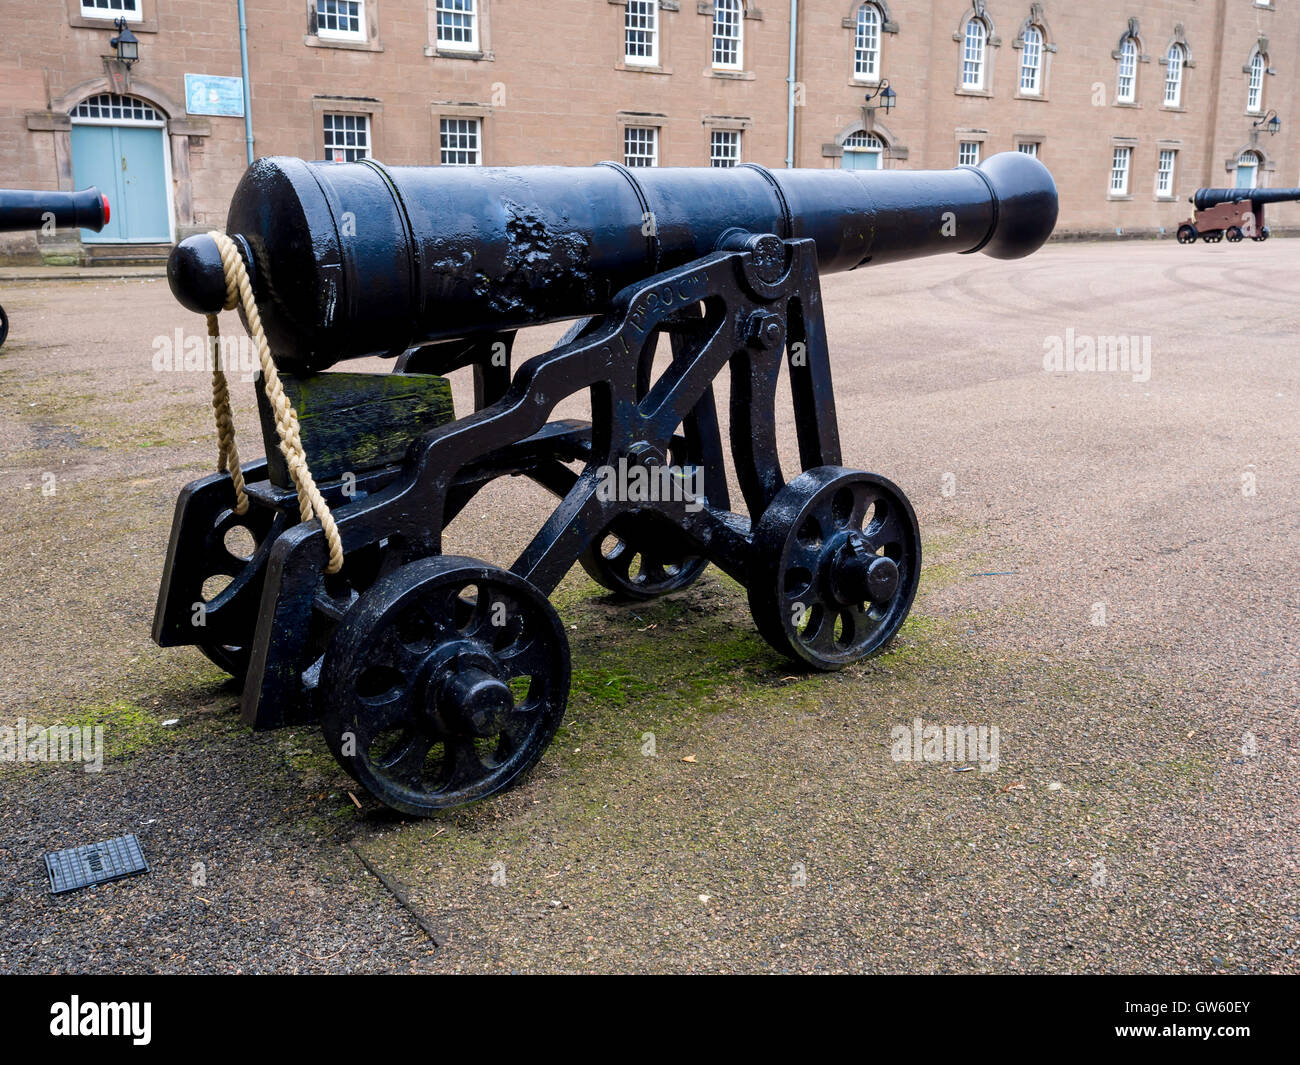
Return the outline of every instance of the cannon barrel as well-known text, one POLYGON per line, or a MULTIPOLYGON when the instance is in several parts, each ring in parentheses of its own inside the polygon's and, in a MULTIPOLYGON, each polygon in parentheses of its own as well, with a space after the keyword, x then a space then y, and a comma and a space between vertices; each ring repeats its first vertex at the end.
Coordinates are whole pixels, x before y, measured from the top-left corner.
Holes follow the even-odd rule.
POLYGON ((111 215, 108 200, 97 187, 92 187, 76 192, 10 189, 0 189, 0 232, 41 230, 52 217, 56 227, 84 228, 99 232, 108 222, 111 215))
MULTIPOLYGON (((982 166, 940 171, 768 170, 760 167, 628 169, 612 162, 590 167, 385 167, 375 162, 315 163, 284 157, 261 158, 248 169, 234 194, 226 225, 248 262, 263 324, 278 362, 298 372, 321 370, 344 358, 398 353, 425 342, 601 313, 623 287, 735 244, 737 233, 814 239, 821 272, 836 272, 946 252, 982 252, 1002 259, 1028 255, 1049 237, 1057 216, 1056 186, 1044 165, 1020 152, 990 157, 982 166)), ((183 305, 204 314, 220 310, 227 292, 215 241, 203 234, 178 244, 169 260, 170 287, 183 305)))
POLYGON ((1205 210, 1221 203, 1235 203, 1247 200, 1263 204, 1295 201, 1300 200, 1300 188, 1203 188, 1198 190, 1190 197, 1190 201, 1197 210, 1205 210))

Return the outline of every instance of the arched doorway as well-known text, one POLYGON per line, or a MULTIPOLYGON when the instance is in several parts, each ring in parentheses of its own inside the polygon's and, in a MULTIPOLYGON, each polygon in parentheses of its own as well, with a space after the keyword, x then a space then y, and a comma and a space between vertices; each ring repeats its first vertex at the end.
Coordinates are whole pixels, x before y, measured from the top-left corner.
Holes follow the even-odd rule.
POLYGON ((79 189, 95 184, 108 197, 111 209, 111 221, 100 233, 81 230, 81 240, 88 244, 169 243, 174 239, 171 176, 164 117, 153 105, 139 97, 100 93, 81 101, 71 109, 71 154, 74 184, 79 189))
POLYGON ((1236 163, 1234 184, 1236 188, 1251 189, 1258 187, 1259 182, 1260 160, 1259 154, 1253 151, 1248 150, 1240 153, 1236 163))
POLYGON ((841 169, 881 169, 884 149, 884 143, 877 135, 860 130, 843 137, 842 144, 841 169))

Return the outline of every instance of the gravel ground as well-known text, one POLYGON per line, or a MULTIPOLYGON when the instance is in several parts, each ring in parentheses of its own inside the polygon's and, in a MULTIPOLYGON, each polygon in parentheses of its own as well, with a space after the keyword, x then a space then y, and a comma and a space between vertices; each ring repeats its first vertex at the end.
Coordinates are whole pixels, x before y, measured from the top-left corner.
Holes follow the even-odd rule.
MULTIPOLYGON (((12 332, 0 355, 0 722, 104 724, 107 749, 102 773, 70 764, 0 765, 0 972, 511 971, 1298 972, 1297 565, 1300 548, 1296 342, 1300 242, 1182 247, 1166 242, 1053 245, 1021 263, 950 256, 823 281, 846 463, 889 475, 914 501, 925 537, 926 567, 914 614, 887 655, 833 677, 797 674, 755 636, 742 589, 713 570, 687 592, 633 609, 612 604, 577 570, 555 595, 574 646, 575 684, 565 725, 531 777, 507 795, 439 819, 410 822, 381 810, 338 769, 311 728, 252 734, 236 721, 237 691, 193 649, 157 650, 147 638, 175 492, 214 461, 206 377, 151 369, 156 337, 203 330, 157 280, 0 282, 12 332), (43 853, 134 831, 153 866, 148 875, 55 899, 47 893, 43 853), (923 722, 997 726, 998 768, 892 760, 891 728, 923 722), (1128 335, 1150 345, 1150 373, 1045 372, 1044 350, 1070 337, 1128 335)), ((514 482, 494 486, 452 526, 448 548, 508 564, 548 512, 544 494, 514 482)), ((235 384, 245 456, 257 450, 250 385, 235 384)), ((525 353, 543 350, 562 330, 547 326, 520 339, 525 353)), ((782 454, 794 454, 793 422, 781 410, 782 454)))

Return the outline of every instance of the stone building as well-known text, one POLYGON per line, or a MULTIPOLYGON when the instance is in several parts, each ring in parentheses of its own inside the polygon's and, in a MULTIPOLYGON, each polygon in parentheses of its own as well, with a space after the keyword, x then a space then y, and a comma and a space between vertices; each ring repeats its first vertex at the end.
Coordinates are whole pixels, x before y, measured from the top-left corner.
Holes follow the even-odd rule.
MULTIPOLYGON (((218 224, 250 153, 346 159, 365 152, 391 165, 582 164, 612 157, 632 165, 697 166, 755 162, 770 166, 943 168, 1009 149, 1037 153, 1060 185, 1062 234, 1169 234, 1188 213, 1187 194, 1202 184, 1300 185, 1300 159, 1291 122, 1300 35, 1300 9, 1290 0, 865 0, 404 0, 246 0, 246 85, 238 0, 6 0, 0 10, 0 186, 70 189, 96 183, 109 195, 116 217, 104 234, 13 235, 0 244, 0 257, 15 261, 120 261, 158 255, 169 241, 218 224), (128 66, 112 42, 131 35, 139 58, 128 66), (1266 132, 1274 113, 1281 131, 1266 132)), ((1300 208, 1282 207, 1272 222, 1300 221, 1300 208)))

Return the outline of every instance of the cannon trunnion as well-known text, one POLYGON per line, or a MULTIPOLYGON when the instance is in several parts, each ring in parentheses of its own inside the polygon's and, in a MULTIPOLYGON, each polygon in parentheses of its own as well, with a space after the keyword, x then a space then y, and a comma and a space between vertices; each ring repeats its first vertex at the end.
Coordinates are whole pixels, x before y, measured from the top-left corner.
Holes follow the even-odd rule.
MULTIPOLYGON (((301 415, 304 443, 344 544, 342 571, 324 574, 327 550, 320 522, 302 522, 282 462, 244 464, 251 508, 238 515, 230 476, 218 473, 189 485, 179 498, 153 632, 160 645, 194 644, 243 682, 243 720, 259 729, 318 718, 339 763, 387 806, 421 816, 490 795, 509 785, 539 757, 565 713, 570 649, 548 597, 576 561, 618 598, 648 599, 685 588, 712 562, 744 586, 757 629, 774 648, 810 669, 835 670, 881 650, 905 621, 920 579, 920 535, 910 502, 889 479, 843 466, 818 273, 954 250, 1011 258, 1034 251, 1052 231, 1056 189, 1040 162, 1011 152, 976 167, 944 172, 702 170, 404 168, 266 160, 250 169, 231 206, 230 229, 246 260, 282 378, 301 415), (492 479, 524 475, 558 496, 557 506, 508 570, 443 552, 443 530, 492 479), (777 457, 775 398, 784 366, 794 407, 800 471, 784 471, 777 457), (574 318, 555 348, 512 367, 511 348, 519 326, 574 318), (455 418, 443 376, 462 367, 474 372, 474 412, 455 418), (344 359, 371 354, 399 356, 390 375, 317 372, 344 359), (590 396, 591 421, 554 420, 557 404, 576 393, 590 396), (729 440, 724 444, 716 404, 729 404, 729 440), (743 513, 732 511, 732 485, 743 499, 743 513), (714 393, 725 368, 730 394, 714 393), (664 337, 669 359, 654 359, 664 337)), ((171 284, 185 306, 212 314, 226 297, 212 238, 191 238, 172 254, 171 284)), ((272 415, 263 409, 268 455, 276 459, 272 415)))

